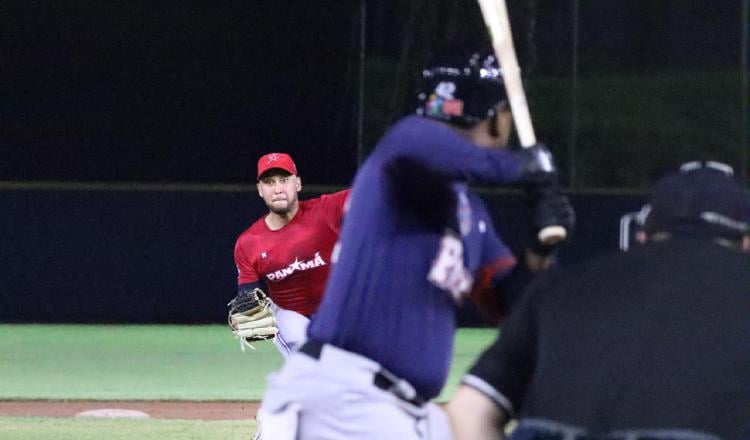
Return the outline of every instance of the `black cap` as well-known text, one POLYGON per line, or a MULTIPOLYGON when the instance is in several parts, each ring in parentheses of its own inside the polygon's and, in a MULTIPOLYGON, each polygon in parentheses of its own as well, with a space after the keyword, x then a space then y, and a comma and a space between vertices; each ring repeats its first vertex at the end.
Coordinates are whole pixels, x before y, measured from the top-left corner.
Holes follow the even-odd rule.
POLYGON ((660 232, 667 232, 684 235, 721 237, 731 239, 739 239, 750 233, 750 198, 741 185, 735 180, 732 168, 720 162, 708 161, 702 162, 696 161, 683 164, 678 171, 669 174, 657 181, 652 190, 649 203, 650 209, 645 220, 644 231, 649 234, 660 232))

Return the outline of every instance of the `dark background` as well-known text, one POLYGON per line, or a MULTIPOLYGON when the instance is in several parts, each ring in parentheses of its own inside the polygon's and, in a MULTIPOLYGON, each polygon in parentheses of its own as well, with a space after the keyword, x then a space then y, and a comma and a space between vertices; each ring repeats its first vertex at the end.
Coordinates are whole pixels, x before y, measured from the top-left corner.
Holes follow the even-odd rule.
MULTIPOLYGON (((96 323, 126 322, 221 323, 226 319, 226 303, 236 295, 236 270, 233 259, 234 241, 240 232, 266 211, 253 192, 173 187, 111 186, 100 188, 71 188, 51 190, 45 187, 0 191, 0 203, 6 215, 0 216, 0 322, 73 322, 96 323)), ((593 254, 618 249, 618 219, 622 213, 638 209, 642 201, 637 195, 577 194, 573 198, 581 228, 576 232, 575 239, 559 253, 562 264, 572 264, 593 254)), ((527 233, 527 203, 521 193, 482 191, 500 234, 511 247, 519 247, 527 233)), ((460 324, 489 323, 470 305, 460 310, 460 324)), ((307 191, 303 197, 317 196, 317 192, 307 191)))
POLYGON ((351 139, 350 106, 346 101, 347 66, 350 61, 351 8, 345 4, 324 8, 316 2, 239 1, 229 2, 201 2, 189 0, 168 2, 30 1, 2 2, 2 49, 5 60, 1 75, 4 93, 2 146, 5 158, 0 162, 0 180, 151 181, 228 182, 246 180, 260 153, 276 150, 288 150, 297 156, 314 181, 343 183, 351 177, 356 163, 351 139), (316 172, 317 164, 341 164, 316 172))
MULTIPOLYGON (((489 44, 475 0, 290 1, 249 0, 210 2, 193 0, 144 2, 7 0, 0 4, 1 91, 0 180, 49 181, 247 182, 259 154, 280 149, 293 154, 307 183, 345 185, 388 124, 408 110, 420 65, 445 46, 489 44)), ((573 187, 643 187, 648 169, 697 156, 726 160, 745 176, 748 150, 747 73, 747 0, 507 0, 517 48, 539 137, 551 146, 563 170, 563 183, 573 187), (619 164, 619 172, 611 173, 612 163, 619 164)))
MULTIPOLYGON (((265 212, 253 188, 256 160, 264 153, 283 150, 294 155, 305 183, 303 198, 347 186, 359 165, 391 122, 409 111, 415 92, 415 78, 424 62, 448 46, 486 47, 488 40, 477 3, 469 0, 196 1, 5 0, 0 7, 0 322, 222 322, 227 301, 234 296, 236 274, 232 258, 235 237, 265 212)), ((639 207, 653 171, 683 160, 710 158, 731 163, 740 178, 748 178, 748 0, 507 0, 515 40, 537 136, 552 148, 580 219, 573 240, 560 254, 561 263, 570 264, 599 252, 617 251, 619 216, 639 207)), ((498 228, 511 245, 526 232, 527 205, 517 193, 480 188, 498 228)))

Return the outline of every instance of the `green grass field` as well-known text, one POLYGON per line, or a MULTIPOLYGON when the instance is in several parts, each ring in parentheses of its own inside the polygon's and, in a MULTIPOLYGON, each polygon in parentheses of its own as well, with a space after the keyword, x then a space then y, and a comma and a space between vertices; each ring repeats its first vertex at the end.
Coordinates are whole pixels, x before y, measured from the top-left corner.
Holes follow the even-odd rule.
MULTIPOLYGON (((252 401, 260 399, 265 388, 265 376, 280 366, 282 359, 272 344, 267 342, 256 344, 257 351, 240 352, 238 344, 224 325, 188 326, 160 325, 0 325, 0 400, 175 400, 198 401, 225 400, 252 401)), ((140 440, 161 439, 225 439, 232 436, 249 439, 254 426, 253 421, 135 420, 90 420, 55 418, 21 418, 3 417, 0 413, 0 439, 115 439, 136 438, 140 440)), ((483 348, 493 340, 496 331, 489 329, 461 329, 457 334, 453 365, 447 385, 437 400, 445 400, 451 395, 462 374, 483 348)))

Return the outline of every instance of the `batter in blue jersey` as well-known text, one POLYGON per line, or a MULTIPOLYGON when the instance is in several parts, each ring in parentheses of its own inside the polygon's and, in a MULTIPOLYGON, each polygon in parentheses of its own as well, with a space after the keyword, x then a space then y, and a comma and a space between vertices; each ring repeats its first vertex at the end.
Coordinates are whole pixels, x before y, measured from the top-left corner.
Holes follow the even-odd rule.
MULTIPOLYGON (((568 200, 555 188, 549 152, 540 146, 517 152, 499 148, 506 144, 511 129, 501 76, 493 58, 475 55, 461 64, 442 64, 426 70, 418 115, 403 118, 386 133, 356 175, 330 277, 319 309, 308 329, 308 342, 288 359, 282 371, 272 376, 258 416, 266 439, 450 439, 450 427, 441 409, 427 401, 440 393, 449 371, 456 320, 456 309, 467 297, 501 314, 508 303, 502 288, 513 284, 529 265, 525 258, 520 264, 497 235, 482 200, 467 189, 467 183, 516 184, 545 187, 544 191, 534 190, 534 227, 558 225, 571 229, 574 217, 568 200)), ((549 263, 548 249, 537 247, 529 268, 537 270, 549 263)))

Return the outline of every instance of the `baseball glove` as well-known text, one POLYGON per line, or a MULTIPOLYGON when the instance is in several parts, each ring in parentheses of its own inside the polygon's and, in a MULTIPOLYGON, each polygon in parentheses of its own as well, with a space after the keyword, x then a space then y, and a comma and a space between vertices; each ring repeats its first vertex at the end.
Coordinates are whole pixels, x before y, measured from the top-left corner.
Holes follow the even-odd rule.
POLYGON ((262 289, 257 288, 250 290, 242 290, 229 304, 228 322, 235 337, 240 340, 241 351, 245 351, 245 346, 255 349, 249 342, 260 341, 274 338, 278 331, 275 318, 270 307, 271 301, 262 289))

